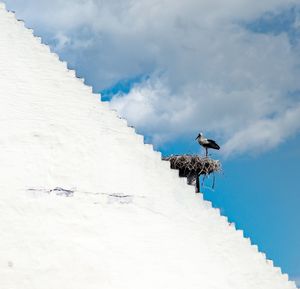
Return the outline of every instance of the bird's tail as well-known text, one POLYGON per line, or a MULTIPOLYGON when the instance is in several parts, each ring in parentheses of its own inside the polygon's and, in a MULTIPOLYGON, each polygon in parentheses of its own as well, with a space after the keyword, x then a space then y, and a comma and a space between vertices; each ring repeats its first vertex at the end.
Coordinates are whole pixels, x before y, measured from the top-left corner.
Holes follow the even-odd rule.
POLYGON ((213 142, 210 144, 211 149, 212 148, 218 150, 220 149, 220 147, 217 143, 213 142))

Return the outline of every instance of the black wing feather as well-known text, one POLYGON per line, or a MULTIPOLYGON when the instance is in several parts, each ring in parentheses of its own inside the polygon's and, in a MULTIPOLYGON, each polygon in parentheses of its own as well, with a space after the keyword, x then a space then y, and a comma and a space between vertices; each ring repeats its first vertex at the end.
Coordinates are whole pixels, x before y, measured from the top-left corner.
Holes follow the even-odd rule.
POLYGON ((220 148, 220 147, 214 140, 208 139, 209 145, 208 143, 208 147, 219 150, 220 148))

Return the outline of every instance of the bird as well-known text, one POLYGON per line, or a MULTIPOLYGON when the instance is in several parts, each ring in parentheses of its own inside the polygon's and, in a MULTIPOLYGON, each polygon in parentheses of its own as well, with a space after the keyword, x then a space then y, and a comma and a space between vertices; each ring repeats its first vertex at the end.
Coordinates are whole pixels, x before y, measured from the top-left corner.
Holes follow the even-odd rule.
POLYGON ((203 136, 203 133, 199 133, 196 139, 200 145, 204 147, 206 151, 206 158, 208 155, 208 148, 219 150, 220 148, 220 147, 214 140, 208 139, 203 136))

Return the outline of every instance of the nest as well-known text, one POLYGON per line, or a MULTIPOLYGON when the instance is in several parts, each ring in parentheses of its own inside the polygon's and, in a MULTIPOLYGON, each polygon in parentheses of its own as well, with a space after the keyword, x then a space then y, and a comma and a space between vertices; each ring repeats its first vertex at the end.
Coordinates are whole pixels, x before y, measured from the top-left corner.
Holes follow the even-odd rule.
POLYGON ((162 159, 170 162, 172 169, 179 169, 179 177, 187 177, 189 184, 194 184, 196 179, 201 175, 208 175, 212 173, 221 171, 221 165, 219 161, 211 159, 207 157, 201 157, 197 155, 173 155, 162 159))

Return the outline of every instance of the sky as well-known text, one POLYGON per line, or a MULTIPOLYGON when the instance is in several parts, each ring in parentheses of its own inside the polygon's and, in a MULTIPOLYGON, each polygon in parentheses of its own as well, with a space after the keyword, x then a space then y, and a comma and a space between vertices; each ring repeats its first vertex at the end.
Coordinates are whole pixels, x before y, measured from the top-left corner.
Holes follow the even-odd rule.
POLYGON ((204 196, 239 228, 278 266, 300 285, 300 192, 298 181, 300 174, 300 0, 290 0, 185 0, 54 0, 50 1, 38 0, 5 0, 7 8, 16 12, 17 18, 24 20, 27 26, 59 55, 60 59, 68 62, 69 68, 76 70, 78 76, 83 77, 88 85, 124 117, 151 143, 165 155, 188 153, 204 153, 195 141, 195 137, 201 131, 210 138, 215 139, 221 146, 220 152, 211 151, 211 156, 222 161, 223 172, 217 175, 215 190, 210 189, 211 178, 205 181, 204 196))

